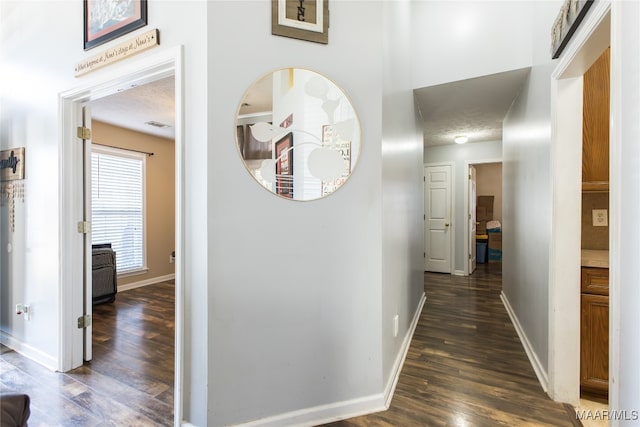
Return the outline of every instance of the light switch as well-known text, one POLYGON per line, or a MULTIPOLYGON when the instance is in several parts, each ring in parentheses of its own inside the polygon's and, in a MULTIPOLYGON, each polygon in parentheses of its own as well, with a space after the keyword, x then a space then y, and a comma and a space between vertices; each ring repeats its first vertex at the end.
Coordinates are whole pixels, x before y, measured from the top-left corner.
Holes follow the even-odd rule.
POLYGON ((593 209, 592 212, 593 221, 593 225, 594 227, 601 226, 608 226, 608 218, 607 209, 593 209))

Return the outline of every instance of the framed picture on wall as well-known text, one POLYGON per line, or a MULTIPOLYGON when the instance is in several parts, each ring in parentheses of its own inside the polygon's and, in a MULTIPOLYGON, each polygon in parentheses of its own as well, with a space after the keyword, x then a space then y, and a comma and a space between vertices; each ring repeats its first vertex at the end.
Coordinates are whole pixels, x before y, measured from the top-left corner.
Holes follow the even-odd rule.
POLYGON ((147 25, 147 0, 84 0, 84 50, 88 50, 124 35, 147 25))
POLYGON ((328 44, 329 13, 328 0, 272 0, 272 34, 287 37, 325 44, 328 44))
POLYGON ((289 133, 275 143, 276 169, 276 194, 289 198, 293 198, 293 134, 289 133))

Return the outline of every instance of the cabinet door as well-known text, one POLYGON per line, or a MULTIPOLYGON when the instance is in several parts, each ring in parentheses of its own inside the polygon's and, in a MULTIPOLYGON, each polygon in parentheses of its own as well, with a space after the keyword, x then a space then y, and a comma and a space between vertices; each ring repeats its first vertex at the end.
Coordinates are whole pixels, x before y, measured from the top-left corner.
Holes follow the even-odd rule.
POLYGON ((608 296, 599 295, 581 294, 581 386, 584 391, 605 395, 608 393, 608 382, 609 360, 608 354, 609 342, 609 319, 608 296))
POLYGON ((587 191, 594 190, 608 190, 609 172, 609 116, 610 98, 609 94, 610 88, 610 49, 607 49, 602 55, 587 71, 584 76, 583 97, 583 148, 582 171, 583 190, 587 191))

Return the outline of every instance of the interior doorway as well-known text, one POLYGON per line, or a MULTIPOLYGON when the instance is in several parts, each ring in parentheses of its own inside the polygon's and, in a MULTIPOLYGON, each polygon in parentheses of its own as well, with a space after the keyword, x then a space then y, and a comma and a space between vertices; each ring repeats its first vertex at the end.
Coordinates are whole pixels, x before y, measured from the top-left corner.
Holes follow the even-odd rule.
POLYGON ((60 149, 61 191, 61 215, 60 219, 62 264, 61 269, 61 318, 59 331, 61 340, 59 370, 65 372, 83 364, 86 340, 77 320, 87 311, 84 289, 87 283, 84 279, 85 272, 90 270, 90 256, 86 256, 90 249, 90 239, 85 239, 85 234, 80 233, 79 222, 82 222, 84 201, 82 185, 83 169, 86 160, 85 145, 78 142, 85 138, 76 132, 81 123, 83 106, 122 91, 172 77, 175 94, 175 128, 174 157, 175 178, 172 183, 175 190, 175 310, 174 399, 174 420, 182 419, 181 403, 182 399, 180 386, 182 374, 183 273, 182 255, 184 246, 183 163, 182 102, 182 50, 176 47, 145 56, 144 60, 133 61, 124 68, 116 68, 102 80, 84 87, 65 92, 60 95, 61 107, 61 145, 60 149), (84 257, 85 264, 76 261, 84 257))
MULTIPOLYGON (((582 183, 583 113, 584 73, 611 44, 611 4, 606 2, 596 2, 574 36, 574 40, 568 45, 552 75, 552 150, 551 154, 553 195, 551 231, 549 294, 549 332, 548 393, 554 400, 566 402, 578 406, 580 401, 581 355, 580 319, 581 315, 581 216, 583 181, 582 183)), ((610 217, 616 216, 615 205, 610 204, 610 217)), ((612 362, 609 366, 609 379, 615 370, 612 362)), ((613 309, 609 318, 614 319, 618 316, 613 309)), ((612 342, 609 347, 613 352, 616 346, 612 342)), ((615 147, 615 139, 611 138, 610 145, 615 147)), ((613 282, 614 271, 613 267, 610 271, 613 282)), ((611 193, 616 191, 612 182, 611 193)), ((610 324, 609 333, 613 330, 610 324)))
POLYGON ((465 209, 464 216, 467 220, 465 226, 465 250, 464 259, 468 260, 465 266, 465 275, 471 275, 476 268, 482 267, 486 269, 491 264, 492 271, 502 271, 502 161, 498 159, 467 161, 465 174, 468 180, 465 189, 465 209))

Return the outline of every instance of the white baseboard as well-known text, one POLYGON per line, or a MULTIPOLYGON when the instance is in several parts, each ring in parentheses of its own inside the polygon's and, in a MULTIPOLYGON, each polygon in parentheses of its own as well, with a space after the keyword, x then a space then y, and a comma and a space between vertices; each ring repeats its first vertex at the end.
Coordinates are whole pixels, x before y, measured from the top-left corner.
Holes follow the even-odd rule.
POLYGON ((384 392, 385 400, 385 409, 389 408, 393 397, 398 380, 412 340, 412 338, 416 328, 426 300, 426 295, 423 293, 411 323, 403 341, 401 349, 397 356, 392 369, 392 372, 384 392))
POLYGON ((181 427, 196 427, 196 426, 188 422, 184 421, 181 422, 181 427))
POLYGON ((380 412, 388 409, 415 330, 427 296, 423 294, 417 308, 412 322, 405 336, 402 346, 394 363, 390 377, 384 392, 355 399, 303 409, 241 424, 242 427, 313 426, 338 421, 354 417, 380 412))
POLYGON ((170 280, 175 280, 175 274, 168 274, 170 275, 161 276, 144 280, 123 285, 118 285, 117 290, 121 292, 141 287, 163 282, 170 280))
POLYGON ((465 276, 465 274, 464 270, 454 270, 454 273, 453 271, 452 275, 459 276, 465 276))
POLYGON ((381 393, 356 399, 318 406, 296 411, 286 413, 241 424, 238 426, 245 427, 259 427, 305 426, 309 427, 373 413, 382 411, 387 409, 384 405, 384 395, 381 393))
POLYGON ((501 292, 500 297, 524 348, 527 355, 537 377, 545 393, 548 391, 548 377, 547 373, 536 354, 519 321, 504 292, 501 292))
POLYGON ((57 371, 58 367, 58 361, 56 358, 41 351, 2 331, 0 331, 0 342, 18 353, 51 370, 52 371, 57 371))

